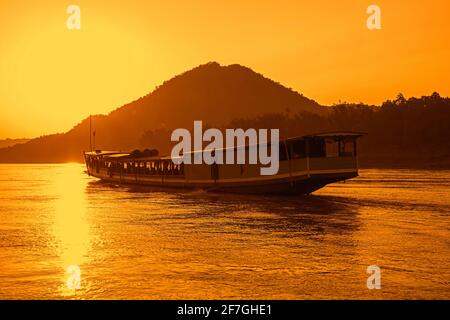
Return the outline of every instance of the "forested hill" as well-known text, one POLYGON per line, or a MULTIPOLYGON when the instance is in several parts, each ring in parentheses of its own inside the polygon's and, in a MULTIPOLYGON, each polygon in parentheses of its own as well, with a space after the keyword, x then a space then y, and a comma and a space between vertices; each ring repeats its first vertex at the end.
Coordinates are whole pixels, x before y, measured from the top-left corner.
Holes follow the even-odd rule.
MULTIPOLYGON (((280 128, 281 135, 285 137, 328 131, 355 131, 368 133, 360 142, 360 165, 365 167, 446 168, 450 168, 450 99, 434 93, 429 96, 405 98, 401 93, 395 99, 386 101, 379 106, 347 103, 326 107, 247 68, 239 65, 221 66, 216 63, 208 63, 181 74, 164 83, 148 95, 119 108, 107 115, 92 116, 93 129, 96 133, 96 148, 129 151, 135 149, 156 148, 167 154, 171 149, 170 134, 173 129, 181 127, 191 128, 194 120, 203 120, 204 124, 221 128, 280 128)), ((52 162, 83 161, 82 150, 89 150, 89 119, 87 118, 67 133, 46 136, 0 150, 0 162, 52 162)))
MULTIPOLYGON (((233 119, 239 117, 255 117, 263 114, 283 112, 286 108, 296 112, 302 111, 323 114, 327 112, 326 108, 296 92, 241 65, 222 66, 215 62, 211 62, 192 69, 165 82, 147 95, 117 109, 106 115, 100 115, 92 117, 93 128, 96 132, 96 148, 126 150, 140 147, 143 136, 147 131, 167 128, 190 127, 194 120, 201 120, 209 125, 220 126, 225 125, 233 119)), ((86 118, 67 133, 51 135, 34 139, 24 144, 0 150, 0 162, 61 162, 82 160, 82 151, 89 149, 89 119, 86 118)))

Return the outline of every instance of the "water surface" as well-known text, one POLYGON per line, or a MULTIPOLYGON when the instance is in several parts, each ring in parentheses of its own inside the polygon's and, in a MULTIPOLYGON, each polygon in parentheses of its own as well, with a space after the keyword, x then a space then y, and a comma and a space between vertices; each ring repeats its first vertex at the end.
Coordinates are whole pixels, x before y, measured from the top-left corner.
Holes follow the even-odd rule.
POLYGON ((104 184, 84 174, 84 166, 77 164, 59 165, 0 165, 0 299, 281 299, 346 298, 373 299, 450 298, 450 171, 396 170, 362 170, 359 178, 347 182, 331 185, 309 196, 288 197, 244 196, 200 192, 166 192, 161 190, 104 184), (381 269, 381 290, 367 290, 368 265, 378 265, 381 269), (67 288, 69 265, 79 266, 81 273, 80 289, 67 288))

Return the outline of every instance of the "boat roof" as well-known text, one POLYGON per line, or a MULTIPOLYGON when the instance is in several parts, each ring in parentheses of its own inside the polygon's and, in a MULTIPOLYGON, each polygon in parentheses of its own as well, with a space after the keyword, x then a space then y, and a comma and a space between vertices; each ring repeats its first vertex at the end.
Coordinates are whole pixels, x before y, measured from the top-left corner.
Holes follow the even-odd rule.
MULTIPOLYGON (((108 151, 100 150, 97 150, 93 151, 85 152, 85 155, 94 156, 98 156, 113 155, 121 153, 120 151, 108 151)), ((127 154, 129 154, 128 152, 127 154)))
POLYGON ((130 153, 119 153, 115 154, 111 154, 105 156, 108 158, 122 158, 129 157, 130 155, 130 153))
MULTIPOLYGON (((136 156, 129 153, 118 151, 109 151, 95 150, 97 151, 85 152, 85 155, 90 156, 94 156, 101 157, 107 159, 121 160, 125 160, 138 159, 143 161, 164 160, 170 160, 173 158, 169 155, 167 156, 136 156)), ((357 138, 367 134, 362 132, 342 131, 331 131, 329 132, 324 132, 288 138, 284 139, 280 139, 280 141, 294 141, 303 139, 321 137, 321 138, 332 137, 340 138, 345 137, 350 137, 357 138)), ((188 152, 184 154, 192 154, 201 152, 212 151, 208 149, 188 152)), ((242 148, 247 146, 237 146, 233 148, 242 148)), ((232 148, 224 148, 220 150, 234 149, 232 148)), ((182 158, 181 156, 178 158, 182 158)))
POLYGON ((299 140, 307 138, 320 138, 333 137, 337 138, 350 137, 357 138, 365 135, 367 134, 362 132, 344 131, 331 131, 327 132, 324 132, 316 133, 300 136, 287 138, 286 141, 290 141, 299 140))
POLYGON ((360 137, 365 135, 367 134, 362 132, 344 131, 329 131, 331 132, 326 132, 311 134, 303 136, 304 137, 308 138, 315 137, 360 137))

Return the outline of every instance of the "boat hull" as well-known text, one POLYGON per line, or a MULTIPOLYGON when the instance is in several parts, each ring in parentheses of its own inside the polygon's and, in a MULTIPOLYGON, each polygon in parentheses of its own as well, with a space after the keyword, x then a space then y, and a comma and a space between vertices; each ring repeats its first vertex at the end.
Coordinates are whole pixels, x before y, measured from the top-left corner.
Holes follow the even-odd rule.
POLYGON ((87 172, 92 176, 108 182, 124 185, 134 185, 175 189, 201 189, 213 192, 239 193, 244 194, 283 194, 296 195, 309 194, 329 184, 350 179, 359 176, 357 171, 348 170, 339 172, 321 172, 306 174, 300 174, 295 176, 283 177, 273 177, 270 179, 263 179, 259 181, 256 179, 249 181, 238 181, 214 180, 197 181, 187 180, 180 177, 171 177, 163 176, 150 178, 131 174, 122 175, 116 174, 112 175, 105 172, 87 172))

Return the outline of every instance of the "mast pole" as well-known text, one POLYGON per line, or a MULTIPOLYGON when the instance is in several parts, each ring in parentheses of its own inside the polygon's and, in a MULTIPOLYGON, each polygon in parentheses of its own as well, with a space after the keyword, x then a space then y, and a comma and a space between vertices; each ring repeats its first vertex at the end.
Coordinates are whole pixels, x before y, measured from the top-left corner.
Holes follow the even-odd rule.
POLYGON ((90 145, 90 150, 92 153, 92 115, 90 115, 89 122, 89 129, 90 145))

